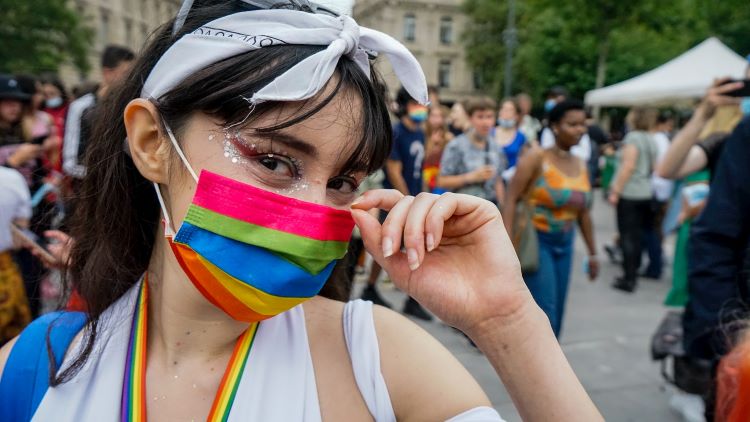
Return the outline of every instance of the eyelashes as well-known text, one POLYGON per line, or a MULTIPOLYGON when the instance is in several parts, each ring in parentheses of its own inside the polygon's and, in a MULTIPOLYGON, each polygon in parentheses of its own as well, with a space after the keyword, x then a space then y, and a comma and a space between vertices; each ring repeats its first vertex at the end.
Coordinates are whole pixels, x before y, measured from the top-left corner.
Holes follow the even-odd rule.
MULTIPOLYGON (((288 152, 274 147, 272 140, 249 140, 245 138, 236 130, 231 132, 225 129, 223 138, 223 155, 233 163, 246 166, 253 172, 261 172, 256 174, 263 182, 276 189, 282 189, 285 193, 294 186, 293 192, 309 185, 303 180, 304 170, 303 161, 293 157, 288 152)), ((356 194, 360 183, 353 175, 345 174, 332 177, 326 184, 327 189, 332 190, 341 197, 356 194)), ((213 140, 215 135, 211 134, 208 140, 213 140)))

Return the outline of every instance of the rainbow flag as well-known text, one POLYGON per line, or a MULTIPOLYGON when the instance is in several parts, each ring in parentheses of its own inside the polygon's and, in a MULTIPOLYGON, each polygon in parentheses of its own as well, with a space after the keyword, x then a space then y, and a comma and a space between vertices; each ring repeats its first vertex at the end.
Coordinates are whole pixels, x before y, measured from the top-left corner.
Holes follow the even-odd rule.
POLYGON ((184 268, 189 268, 193 274, 188 274, 196 286, 211 302, 231 315, 242 316, 243 320, 254 321, 265 319, 291 308, 317 293, 330 275, 337 260, 345 255, 354 225, 349 210, 339 210, 286 197, 208 172, 203 171, 192 203, 172 245, 184 268))

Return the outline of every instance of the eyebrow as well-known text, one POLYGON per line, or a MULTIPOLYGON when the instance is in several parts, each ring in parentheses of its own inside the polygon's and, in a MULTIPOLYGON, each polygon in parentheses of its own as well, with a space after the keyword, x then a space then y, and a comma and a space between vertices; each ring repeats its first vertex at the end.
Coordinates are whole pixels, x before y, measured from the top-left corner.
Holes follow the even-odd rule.
POLYGON ((305 154, 309 155, 314 158, 317 158, 318 154, 317 148, 313 145, 303 140, 292 135, 280 132, 261 132, 256 131, 252 132, 253 136, 268 140, 272 142, 278 142, 305 154))

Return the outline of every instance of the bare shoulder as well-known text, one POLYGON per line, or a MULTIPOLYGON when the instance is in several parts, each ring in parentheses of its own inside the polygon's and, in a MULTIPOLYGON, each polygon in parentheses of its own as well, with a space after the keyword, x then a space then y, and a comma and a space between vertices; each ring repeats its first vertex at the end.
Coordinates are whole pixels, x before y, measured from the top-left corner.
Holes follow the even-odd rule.
POLYGON ((343 310, 345 303, 320 296, 316 296, 303 304, 306 317, 306 321, 308 328, 312 328, 316 330, 333 331, 341 331, 341 325, 343 310))
POLYGON ((472 408, 491 405, 488 398, 475 380, 449 351, 426 331, 405 317, 389 309, 374 305, 373 314, 380 349, 381 367, 398 420, 445 420, 472 408))
POLYGON ((4 371, 5 366, 7 362, 13 347, 17 341, 19 337, 17 336, 11 340, 3 346, 0 350, 0 379, 2 379, 2 375, 4 371))

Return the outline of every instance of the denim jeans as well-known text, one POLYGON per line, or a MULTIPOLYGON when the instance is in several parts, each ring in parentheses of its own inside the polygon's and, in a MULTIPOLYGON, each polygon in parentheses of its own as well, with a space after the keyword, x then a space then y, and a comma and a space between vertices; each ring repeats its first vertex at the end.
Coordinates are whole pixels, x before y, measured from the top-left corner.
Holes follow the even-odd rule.
POLYGON ((550 233, 537 231, 539 242, 539 268, 537 272, 524 274, 524 279, 536 302, 549 318, 551 325, 556 336, 560 336, 571 271, 573 252, 573 245, 575 228, 564 232, 554 232, 550 233))

